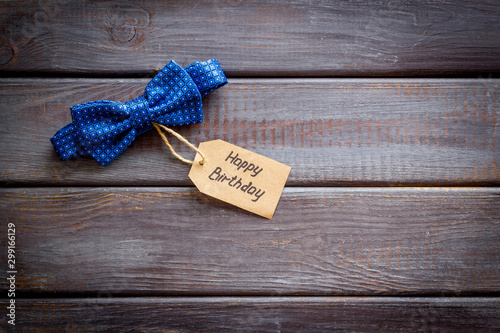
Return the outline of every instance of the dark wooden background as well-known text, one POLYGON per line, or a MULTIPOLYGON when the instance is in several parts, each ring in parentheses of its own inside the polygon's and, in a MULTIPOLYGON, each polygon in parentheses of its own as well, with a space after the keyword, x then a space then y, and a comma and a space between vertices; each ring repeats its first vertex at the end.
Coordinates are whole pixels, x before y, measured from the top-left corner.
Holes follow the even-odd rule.
MULTIPOLYGON (((239 1, 52 1, 5 1, 0 4, 0 168, 1 277, 7 272, 7 223, 15 223, 17 234, 16 327, 6 323, 7 279, 1 278, 2 330, 15 332, 188 331, 219 332, 249 331, 264 332, 362 331, 496 332, 500 330, 500 142, 497 131, 500 125, 500 8, 498 1, 239 1), (48 139, 70 120, 69 106, 82 102, 103 99, 126 101, 140 95, 154 71, 173 59, 183 65, 218 57, 230 84, 204 98, 205 123, 175 128, 193 143, 220 138, 292 166, 292 171, 274 217, 270 221, 198 193, 187 177, 189 167, 174 158, 155 132, 144 133, 110 166, 102 167, 89 157, 60 162, 48 139)), ((187 147, 173 141, 174 147, 185 156, 194 157, 187 147)))

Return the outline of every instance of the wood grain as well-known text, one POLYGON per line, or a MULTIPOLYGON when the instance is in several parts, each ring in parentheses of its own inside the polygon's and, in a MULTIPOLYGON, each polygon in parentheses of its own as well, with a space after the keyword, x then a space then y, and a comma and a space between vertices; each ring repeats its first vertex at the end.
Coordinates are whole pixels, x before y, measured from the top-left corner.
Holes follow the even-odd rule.
MULTIPOLYGON (((292 166, 288 186, 401 185, 498 185, 500 181, 498 129, 500 125, 500 80, 477 79, 231 79, 230 84, 204 98, 205 123, 175 128, 194 144, 219 138, 292 166)), ((141 94, 148 81, 143 79, 4 79, 0 81, 0 124, 0 182, 5 185, 151 185, 185 186, 193 183, 187 178, 188 166, 174 158, 156 133, 150 132, 141 135, 127 151, 108 167, 102 167, 89 157, 60 162, 49 141, 56 131, 70 121, 69 107, 82 102, 103 99, 127 101, 141 94)), ((185 157, 194 158, 193 151, 174 139, 174 147, 185 157)))
MULTIPOLYGON (((496 293, 500 287, 500 219, 498 213, 500 206, 500 188, 286 188, 272 221, 267 220, 201 194, 194 189, 176 188, 19 188, 0 190, 1 227, 6 230, 6 223, 15 223, 17 236, 17 290, 23 293, 42 293, 148 295, 368 295, 462 295, 496 293)), ((0 240, 5 254, 6 237, 0 240)), ((5 278, 1 287, 8 287, 5 278)))
MULTIPOLYGON (((16 225, 16 329, 28 332, 168 331, 172 332, 381 331, 500 332, 500 186, 498 128, 500 124, 498 96, 500 65, 500 6, 493 0, 283 1, 161 1, 36 1, 20 0, 0 2, 0 74, 25 78, 0 79, 0 227, 5 231, 9 222, 16 225), (218 57, 231 83, 204 99, 205 123, 179 128, 179 132, 194 143, 220 138, 292 166, 292 173, 274 218, 269 221, 203 195, 191 187, 186 166, 172 157, 155 132, 144 134, 113 164, 105 169, 89 158, 59 162, 48 139, 69 120, 69 106, 98 99, 128 100, 141 94, 153 71, 173 59, 182 64, 218 57), (335 77, 406 76, 453 76, 466 75, 471 79, 351 79, 335 77)), ((175 149, 188 158, 194 156, 184 145, 174 141, 175 149)), ((6 237, 0 237, 0 252, 7 253, 6 237)), ((8 287, 5 277, 0 283, 4 298, 8 287)), ((3 319, 0 332, 13 329, 3 319)), ((0 270, 7 272, 6 260, 1 260, 0 270)), ((0 303, 4 310, 9 299, 1 298, 0 303)))
POLYGON ((153 1, 39 1, 20 0, 0 3, 0 70, 8 72, 29 73, 50 73, 108 75, 144 75, 174 58, 183 65, 210 58, 218 58, 229 76, 297 76, 448 75, 500 72, 500 6, 493 0, 470 1, 466 0, 448 1, 415 0, 349 1, 187 1, 177 2, 159 0, 153 1))
MULTIPOLYGON (((105 331, 124 332, 233 332, 237 331, 254 332, 424 332, 497 332, 500 328, 500 298, 380 298, 376 297, 356 298, 349 297, 331 298, 318 297, 226 298, 136 298, 20 299, 16 301, 18 318, 15 328, 22 327, 24 331, 37 332, 101 332, 105 331)), ((7 328, 7 323, 2 321, 2 327, 7 328)), ((0 304, 5 305, 5 300, 0 300, 0 304)))

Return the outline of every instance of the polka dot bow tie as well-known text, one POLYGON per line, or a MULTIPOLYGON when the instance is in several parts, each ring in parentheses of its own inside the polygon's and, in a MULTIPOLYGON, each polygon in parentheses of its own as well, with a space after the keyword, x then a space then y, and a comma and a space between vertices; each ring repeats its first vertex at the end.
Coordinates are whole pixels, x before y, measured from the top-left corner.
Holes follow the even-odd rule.
POLYGON ((73 157, 90 155, 99 163, 104 166, 108 165, 128 147, 134 140, 136 136, 153 128, 152 122, 167 125, 184 125, 203 122, 202 97, 226 84, 227 80, 216 58, 203 62, 196 62, 184 68, 172 61, 163 68, 148 84, 143 95, 124 103, 106 100, 83 103, 71 107, 72 122, 61 129, 50 139, 61 160, 66 160, 73 157))

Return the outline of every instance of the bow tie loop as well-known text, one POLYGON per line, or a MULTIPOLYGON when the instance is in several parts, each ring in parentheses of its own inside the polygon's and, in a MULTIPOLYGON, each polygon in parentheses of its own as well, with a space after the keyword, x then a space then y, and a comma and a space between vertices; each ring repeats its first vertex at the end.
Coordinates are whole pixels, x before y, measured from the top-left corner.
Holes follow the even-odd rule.
POLYGON ((216 58, 203 62, 195 62, 184 69, 173 61, 166 65, 148 84, 143 95, 124 103, 107 100, 83 103, 72 107, 71 112, 73 121, 58 131, 51 141, 61 160, 65 160, 77 156, 89 155, 102 165, 108 165, 132 143, 136 136, 152 128, 152 121, 165 125, 182 125, 203 122, 203 116, 201 98, 210 92, 226 84, 227 80, 216 58))
POLYGON ((82 148, 86 151, 91 151, 94 146, 100 145, 107 140, 111 140, 118 137, 121 134, 131 129, 132 125, 130 121, 130 112, 125 104, 118 102, 103 100, 102 101, 88 102, 71 107, 71 112, 76 136, 82 148))
POLYGON ((189 100, 201 98, 200 92, 199 91, 193 80, 187 72, 174 62, 172 61, 163 68, 148 84, 145 90, 145 94, 149 105, 152 107, 160 103, 173 104, 178 104, 183 103, 189 100))

